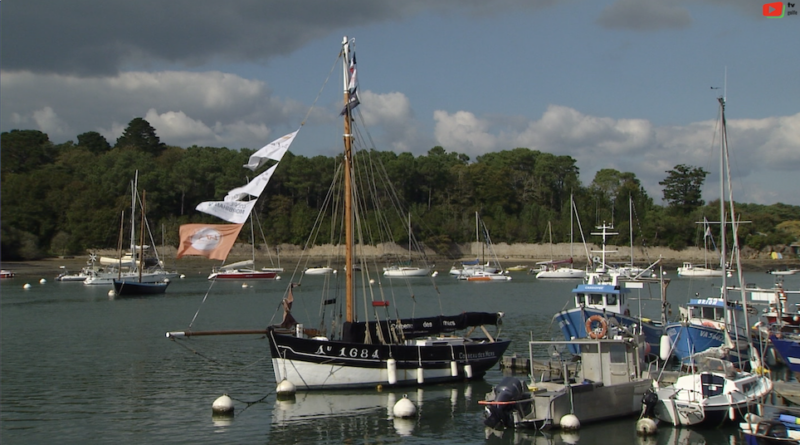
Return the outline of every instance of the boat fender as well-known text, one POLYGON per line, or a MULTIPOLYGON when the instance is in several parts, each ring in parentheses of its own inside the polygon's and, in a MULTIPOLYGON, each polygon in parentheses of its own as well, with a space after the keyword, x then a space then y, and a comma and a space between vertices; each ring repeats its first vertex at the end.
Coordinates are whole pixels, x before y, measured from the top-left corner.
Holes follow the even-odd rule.
POLYGON ((598 315, 593 315, 587 319, 585 327, 588 336, 593 339, 599 339, 604 337, 607 333, 608 329, 608 325, 606 321, 602 316, 598 315), (601 325, 598 331, 593 330, 593 323, 597 322, 601 325))
POLYGON ((450 364, 450 368, 451 376, 453 377, 457 377, 458 375, 458 363, 455 361, 451 361, 450 364))
POLYGON ((472 367, 469 363, 464 366, 464 370, 465 376, 467 379, 472 379, 473 375, 472 371, 472 367))
POLYGON ((669 359, 671 351, 671 342, 669 336, 664 333, 660 338, 660 346, 659 357, 662 361, 666 361, 669 359))
POLYGON ((388 382, 391 386, 397 383, 397 377, 396 360, 393 358, 389 358, 386 362, 387 366, 388 382))
POLYGON ((419 385, 424 384, 424 370, 422 367, 418 367, 420 368, 417 368, 417 381, 419 385))

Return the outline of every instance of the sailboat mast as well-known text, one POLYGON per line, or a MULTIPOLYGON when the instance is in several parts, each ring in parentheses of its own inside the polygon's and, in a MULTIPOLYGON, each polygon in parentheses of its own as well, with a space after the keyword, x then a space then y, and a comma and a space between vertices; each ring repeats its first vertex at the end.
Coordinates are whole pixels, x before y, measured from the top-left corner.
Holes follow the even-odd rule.
POLYGON ((345 228, 345 267, 346 285, 345 297, 346 322, 355 322, 354 312, 353 252, 353 229, 351 172, 352 164, 352 149, 351 110, 348 104, 350 99, 349 84, 349 70, 348 63, 350 55, 349 40, 345 35, 342 42, 343 71, 344 121, 344 154, 343 158, 344 166, 344 206, 345 228))
POLYGON ((145 199, 146 191, 143 190, 143 193, 141 205, 141 216, 140 233, 139 242, 140 246, 138 272, 139 272, 138 279, 139 283, 143 282, 142 281, 142 272, 144 264, 143 249, 144 243, 145 210, 145 199))
POLYGON ((720 258, 722 274, 722 289, 723 297, 727 302, 727 275, 726 260, 727 256, 726 243, 726 223, 725 200, 725 140, 726 136, 725 103, 724 97, 718 98, 720 105, 721 121, 720 137, 721 135, 720 150, 720 204, 720 226, 721 224, 720 234, 721 238, 720 243, 720 258))

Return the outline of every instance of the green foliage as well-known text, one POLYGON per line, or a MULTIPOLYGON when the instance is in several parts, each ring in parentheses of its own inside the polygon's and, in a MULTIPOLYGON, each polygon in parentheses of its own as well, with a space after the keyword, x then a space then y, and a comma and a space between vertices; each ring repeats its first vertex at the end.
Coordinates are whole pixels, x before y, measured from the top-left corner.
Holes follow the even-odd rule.
MULTIPOLYGON (((677 192, 669 208, 654 205, 633 173, 602 168, 588 186, 581 185, 575 159, 523 148, 484 154, 471 163, 469 157, 437 146, 420 156, 375 151, 354 153, 354 161, 370 173, 355 180, 373 184, 379 202, 358 202, 365 212, 364 230, 375 230, 385 223, 396 243, 407 245, 408 234, 404 215, 381 215, 375 210, 390 203, 410 211, 415 237, 440 254, 447 254, 456 245, 475 241, 475 211, 479 212, 495 243, 546 243, 549 223, 556 243, 570 240, 570 196, 574 196, 579 219, 574 220, 574 240, 580 243, 579 221, 586 239, 596 224, 613 221, 620 235, 614 241, 619 244, 629 243, 631 218, 635 246, 667 246, 678 249, 698 245, 697 220, 719 214, 717 203, 707 205, 690 191, 702 184, 705 171, 678 165, 665 182, 670 192, 677 192), (396 193, 386 183, 377 180, 385 175, 396 193)), ((2 259, 34 259, 46 255, 81 254, 95 248, 117 248, 120 220, 130 217, 131 182, 138 172, 139 190, 147 192, 147 218, 158 244, 177 245, 178 226, 192 222, 219 222, 216 218, 193 210, 200 202, 223 199, 227 191, 252 179, 253 173, 243 167, 252 151, 212 147, 169 147, 159 141, 152 127, 142 118, 133 119, 113 148, 98 132, 78 134, 76 145, 69 142, 54 147, 46 134, 28 129, 2 133, 2 215, 2 259)), ((328 199, 332 179, 342 163, 341 157, 316 156, 312 158, 286 153, 254 212, 268 245, 287 243, 304 246, 319 212, 328 199)), ((800 207, 778 204, 771 206, 736 204, 742 220, 752 221, 739 226, 739 237, 752 247, 795 242, 800 236, 800 207)), ((318 244, 342 241, 331 237, 340 221, 326 222, 313 242, 318 244)))
POLYGON ((708 172, 700 167, 693 167, 682 164, 678 164, 672 171, 667 171, 668 175, 663 181, 659 182, 660 185, 664 186, 663 195, 664 200, 668 202, 670 207, 680 213, 687 214, 700 207, 704 204, 701 191, 702 185, 708 172))

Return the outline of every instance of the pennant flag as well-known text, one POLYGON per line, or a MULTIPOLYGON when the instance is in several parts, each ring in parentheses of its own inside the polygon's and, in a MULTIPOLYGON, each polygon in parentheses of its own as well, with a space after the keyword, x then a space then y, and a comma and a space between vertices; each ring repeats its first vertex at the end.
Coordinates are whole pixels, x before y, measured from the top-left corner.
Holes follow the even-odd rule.
POLYGON ((254 171, 262 165, 269 159, 280 161, 283 156, 288 149, 299 130, 295 131, 275 140, 257 151, 257 152, 250 156, 248 163, 243 166, 254 171))
POLYGON ((243 224, 186 224, 180 226, 180 243, 176 257, 177 258, 187 255, 203 256, 210 259, 225 260, 236 240, 243 224))
POLYGON ((250 181, 247 185, 230 190, 228 194, 224 199, 224 201, 240 201, 246 197, 250 196, 259 197, 268 183, 278 164, 276 164, 271 167, 250 181))
POLYGON ((348 95, 348 101, 339 115, 344 115, 349 113, 360 104, 360 101, 357 92, 357 77, 356 56, 354 51, 353 53, 349 65, 348 95))
POLYGON ((251 201, 212 201, 199 203, 196 210, 215 216, 234 224, 242 224, 246 221, 257 201, 252 199, 251 201))

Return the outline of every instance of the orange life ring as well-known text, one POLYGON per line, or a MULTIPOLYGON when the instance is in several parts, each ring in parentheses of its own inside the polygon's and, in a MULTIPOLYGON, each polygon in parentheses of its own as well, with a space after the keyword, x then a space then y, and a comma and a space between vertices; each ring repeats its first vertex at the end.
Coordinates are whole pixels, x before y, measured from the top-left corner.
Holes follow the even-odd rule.
POLYGON ((587 319, 585 327, 588 336, 593 339, 599 339, 605 337, 607 330, 607 322, 602 316, 598 315, 592 315, 587 319), (594 322, 600 322, 600 327, 599 331, 595 331, 592 326, 594 322))

